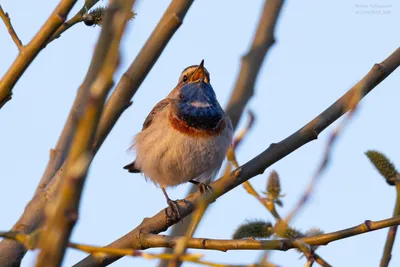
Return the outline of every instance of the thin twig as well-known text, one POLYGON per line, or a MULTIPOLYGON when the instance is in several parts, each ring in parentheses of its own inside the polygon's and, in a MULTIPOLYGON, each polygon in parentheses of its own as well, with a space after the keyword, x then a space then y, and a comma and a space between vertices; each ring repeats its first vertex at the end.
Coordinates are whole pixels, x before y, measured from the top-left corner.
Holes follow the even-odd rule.
MULTIPOLYGON (((275 250, 286 251, 294 248, 298 248, 299 244, 294 241, 300 241, 310 246, 324 246, 330 243, 354 236, 386 228, 400 224, 400 216, 396 216, 388 219, 377 221, 373 221, 367 220, 356 226, 333 232, 324 234, 296 239, 292 240, 288 239, 264 240, 246 239, 235 240, 221 239, 195 238, 188 239, 187 247, 194 249, 215 250, 225 252, 229 250, 275 250)), ((174 247, 179 241, 180 237, 151 234, 141 236, 141 238, 139 246, 143 249, 162 247, 174 247)), ((92 266, 99 266, 97 265, 78 265, 75 267, 92 266)))
MULTIPOLYGON (((293 240, 288 239, 270 240, 241 239, 237 240, 223 239, 194 238, 190 238, 187 244, 188 248, 208 250, 213 250, 225 252, 231 250, 273 250, 286 251, 290 249, 298 248, 298 243, 294 242, 296 240, 300 241, 310 246, 324 246, 340 240, 358 235, 363 234, 382 229, 397 225, 400 225, 400 216, 396 216, 394 217, 378 221, 367 220, 360 224, 349 228, 329 233, 317 235, 309 237, 305 237, 293 240)), ((147 234, 141 236, 138 244, 135 244, 136 249, 140 249, 143 250, 151 248, 168 247, 175 247, 181 237, 176 237, 154 234, 147 234)), ((20 242, 24 242, 25 238, 24 236, 15 237, 22 234, 9 232, 0 232, 0 237, 7 238, 12 238, 20 242)), ((81 262, 80 264, 73 265, 77 267, 90 266, 104 266, 104 262, 100 265, 85 265, 81 262)), ((131 251, 125 255, 131 254, 134 248, 129 249, 123 249, 126 251, 131 251)), ((111 252, 111 248, 104 248, 111 252)), ((100 259, 102 255, 95 255, 100 259)), ((104 252, 107 250, 103 250, 100 252, 104 252)))
MULTIPOLYGON (((264 173, 265 169, 305 144, 317 138, 319 134, 331 124, 348 111, 348 104, 351 99, 354 92, 361 86, 361 99, 390 74, 400 65, 400 47, 389 56, 389 57, 379 64, 375 64, 366 76, 362 80, 339 99, 314 119, 299 130, 280 142, 275 144, 271 144, 270 147, 238 169, 234 170, 227 178, 219 179, 211 184, 213 189, 223 195, 256 175, 264 173)), ((155 234, 166 230, 172 225, 179 221, 165 218, 165 210, 163 210, 152 217, 144 220, 140 225, 124 236, 110 244, 108 247, 127 248, 136 248, 141 246, 139 241, 144 234, 150 233, 155 234)), ((201 196, 199 191, 187 197, 185 200, 178 202, 182 219, 192 213, 196 203, 200 200, 201 196)), ((120 258, 106 255, 100 259, 89 256, 76 266, 104 266, 113 262, 120 258)), ((216 198, 212 198, 208 201, 215 201, 216 198)))
MULTIPOLYGON (((172 254, 160 254, 148 253, 137 250, 131 249, 124 249, 108 248, 90 245, 74 243, 68 242, 67 247, 82 251, 87 253, 100 254, 104 253, 122 256, 142 257, 142 258, 150 260, 157 259, 170 260, 175 259, 176 256, 172 254)), ((236 266, 215 263, 201 260, 203 256, 202 254, 192 254, 185 254, 178 257, 179 261, 190 262, 202 265, 210 266, 215 267, 244 267, 249 266, 235 265, 236 266)), ((11 240, 17 241, 26 246, 30 242, 31 236, 14 232, 0 232, 0 237, 11 240)), ((37 244, 30 244, 29 249, 33 249, 37 248, 37 244)))
MULTIPOLYGON (((397 231, 397 226, 398 225, 390 227, 390 228, 387 235, 387 238, 385 243, 383 255, 381 259, 380 266, 381 267, 386 267, 388 266, 392 256, 391 254, 393 247, 397 231)), ((400 215, 400 182, 396 180, 395 184, 396 190, 396 202, 393 214, 394 217, 400 215)))
POLYGON ((54 201, 50 203, 46 210, 47 219, 45 225, 45 229, 40 237, 40 246, 41 250, 37 261, 36 266, 59 266, 64 256, 66 247, 72 230, 78 217, 78 210, 85 179, 93 156, 91 152, 94 137, 106 97, 113 84, 113 76, 119 62, 119 46, 134 0, 127 1, 123 0, 112 1, 105 14, 105 22, 100 35, 95 51, 92 62, 97 60, 95 56, 101 54, 104 58, 93 82, 90 86, 89 95, 83 99, 84 104, 78 113, 76 130, 69 154, 66 160, 64 176, 61 180, 63 181, 59 192, 54 201))
POLYGON ((96 4, 99 0, 85 0, 84 6, 71 18, 59 26, 57 30, 54 33, 49 40, 46 45, 53 41, 61 36, 62 32, 63 33, 71 27, 78 23, 83 21, 83 20, 82 16, 96 4))
POLYGON ((268 51, 275 42, 274 32, 279 15, 284 1, 282 0, 269 0, 264 3, 263 12, 259 21, 256 33, 255 33, 253 41, 249 50, 242 58, 240 71, 233 91, 226 109, 227 114, 231 118, 234 129, 236 128, 247 103, 254 93, 254 88, 261 66, 268 51))
POLYGON ((16 45, 20 53, 22 51, 24 47, 22 43, 14 29, 11 23, 11 20, 8 13, 5 13, 0 4, 0 16, 4 22, 5 25, 12 39, 16 45))
POLYGON ((65 20, 69 12, 77 1, 75 0, 62 0, 39 31, 28 44, 24 47, 24 53, 20 53, 0 81, 0 108, 12 98, 12 90, 15 85, 24 72, 42 49, 43 47, 58 28, 65 20))
POLYGON ((360 99, 358 93, 355 93, 352 100, 348 103, 351 105, 347 108, 351 110, 342 123, 337 126, 332 132, 328 140, 322 160, 304 192, 291 212, 287 216, 284 220, 288 223, 293 220, 293 219, 300 211, 303 208, 310 198, 318 182, 321 178, 323 173, 328 165, 329 164, 333 147, 340 134, 351 119, 356 109, 356 106, 352 106, 352 103, 358 103, 360 99))

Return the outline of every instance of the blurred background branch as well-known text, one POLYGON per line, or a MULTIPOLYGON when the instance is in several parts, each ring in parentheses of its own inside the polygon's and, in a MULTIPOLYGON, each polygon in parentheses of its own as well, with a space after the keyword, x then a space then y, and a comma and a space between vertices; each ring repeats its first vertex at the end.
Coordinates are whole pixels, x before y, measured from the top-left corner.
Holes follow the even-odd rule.
POLYGON ((92 152, 92 147, 93 141, 105 100, 113 84, 113 75, 119 63, 119 48, 121 39, 133 5, 135 1, 115 0, 110 3, 105 14, 105 24, 101 32, 94 54, 92 61, 92 65, 99 65, 98 71, 93 75, 94 79, 87 84, 86 97, 83 97, 83 104, 76 117, 77 125, 71 147, 66 162, 59 191, 54 200, 50 202, 46 210, 46 220, 43 226, 44 230, 40 237, 39 245, 41 250, 37 261, 36 266, 60 266, 73 228, 77 220, 80 200, 83 188, 89 167, 93 157, 92 152))
POLYGON ((266 0, 264 6, 263 11, 258 24, 256 32, 249 50, 242 58, 240 71, 238 76, 228 104, 226 108, 226 112, 231 119, 234 130, 236 128, 242 115, 243 111, 251 97, 253 96, 255 84, 265 57, 270 48, 275 42, 275 30, 278 18, 284 1, 282 0, 266 0))

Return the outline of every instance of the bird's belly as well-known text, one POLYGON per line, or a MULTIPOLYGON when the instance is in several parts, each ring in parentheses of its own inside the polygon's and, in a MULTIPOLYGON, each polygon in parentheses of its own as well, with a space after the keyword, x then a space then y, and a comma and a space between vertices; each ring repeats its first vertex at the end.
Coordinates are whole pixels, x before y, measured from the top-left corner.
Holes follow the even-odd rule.
POLYGON ((202 182, 212 179, 217 173, 221 166, 231 142, 231 133, 229 129, 225 129, 220 135, 203 137, 194 137, 180 132, 170 126, 167 120, 152 125, 138 134, 135 138, 136 159, 135 166, 143 172, 145 176, 157 184, 164 187, 178 185, 189 181, 193 179, 202 182))

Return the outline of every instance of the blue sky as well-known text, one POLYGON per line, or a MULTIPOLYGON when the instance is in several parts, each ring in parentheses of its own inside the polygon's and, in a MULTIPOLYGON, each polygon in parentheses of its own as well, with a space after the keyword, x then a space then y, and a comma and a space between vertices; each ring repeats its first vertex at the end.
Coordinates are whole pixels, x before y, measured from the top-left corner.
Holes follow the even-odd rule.
MULTIPOLYGON (((301 127, 331 104, 367 73, 374 64, 383 60, 399 46, 398 26, 400 22, 400 7, 394 0, 384 2, 339 0, 334 3, 311 1, 288 1, 284 6, 276 31, 276 42, 265 61, 256 84, 256 94, 248 105, 256 114, 256 123, 238 152, 238 162, 244 163, 266 149, 270 143, 280 141, 301 127), (370 4, 387 4, 386 8, 363 6, 370 4)), ((184 68, 205 59, 205 65, 211 74, 211 82, 221 104, 225 107, 239 70, 240 58, 249 47, 264 1, 254 0, 241 4, 225 1, 201 0, 193 3, 182 26, 174 36, 133 99, 134 103, 121 117, 93 162, 85 188, 81 206, 81 214, 72 236, 72 241, 97 245, 106 245, 135 227, 146 217, 150 217, 166 206, 162 191, 138 175, 129 174, 121 168, 133 159, 133 155, 126 152, 134 135, 139 131, 146 116, 155 104, 172 90, 184 68)), ((72 28, 51 44, 39 55, 14 88, 14 97, 0 112, 2 148, 0 152, 2 191, 0 195, 1 230, 8 230, 18 218, 34 191, 48 160, 50 148, 54 147, 70 109, 78 87, 85 76, 100 29, 81 24, 72 28)), ((316 226, 328 232, 356 225, 367 219, 378 220, 390 217, 394 208, 395 189, 387 185, 364 155, 365 150, 374 149, 385 152, 400 169, 400 153, 397 142, 400 126, 398 122, 400 70, 397 70, 368 95, 362 102, 356 115, 342 134, 333 151, 333 159, 309 203, 295 221, 294 226, 304 231, 316 226)), ((309 180, 321 158, 332 125, 318 139, 294 152, 251 181, 258 191, 264 190, 269 172, 274 169, 280 174, 285 206, 278 211, 284 215, 293 207, 309 180)), ((272 220, 272 216, 240 186, 219 199, 209 210, 194 236, 212 238, 230 238, 236 227, 247 219, 258 219, 272 220)), ((381 256, 387 229, 335 242, 317 250, 333 266, 377 266, 381 256)), ((122 63, 116 75, 116 81, 134 58, 154 28, 170 0, 140 1, 136 9, 137 17, 130 25, 122 43, 122 63)), ((25 45, 33 37, 55 6, 54 1, 44 0, 39 2, 2 0, 2 8, 10 14, 14 27, 25 45)), ((255 262, 262 253, 258 251, 242 251, 220 252, 204 251, 205 259, 215 262, 249 264, 255 262)), ((17 55, 17 49, 2 24, 0 30, 1 55, 0 74, 4 73, 17 55)), ((304 261, 296 251, 271 253, 272 261, 282 266, 302 266, 304 261)), ((135 258, 124 258, 112 266, 155 266, 156 262, 135 258)), ((84 257, 84 253, 68 250, 63 266, 69 266, 84 257)), ((184 197, 190 185, 183 185, 168 191, 172 199, 184 197)), ((400 266, 400 240, 396 241, 391 266, 400 266)), ((35 253, 29 253, 22 266, 31 266, 35 259, 35 253)), ((83 1, 79 1, 72 14, 81 7, 83 1)))

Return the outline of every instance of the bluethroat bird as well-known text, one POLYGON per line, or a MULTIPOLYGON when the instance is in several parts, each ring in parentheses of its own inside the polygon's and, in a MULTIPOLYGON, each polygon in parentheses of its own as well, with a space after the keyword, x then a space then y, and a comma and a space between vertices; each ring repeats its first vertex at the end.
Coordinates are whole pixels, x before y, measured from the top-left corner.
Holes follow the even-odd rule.
POLYGON ((207 185, 216 175, 220 168, 232 141, 233 130, 231 122, 216 99, 216 95, 210 83, 210 74, 204 66, 204 60, 198 65, 190 66, 183 70, 177 85, 166 98, 160 101, 152 110, 145 120, 141 131, 135 137, 132 147, 136 153, 136 160, 123 168, 132 173, 142 172, 145 176, 161 188, 173 214, 180 217, 178 205, 168 197, 165 188, 188 182, 198 185, 199 189, 203 192, 211 188, 207 185))

